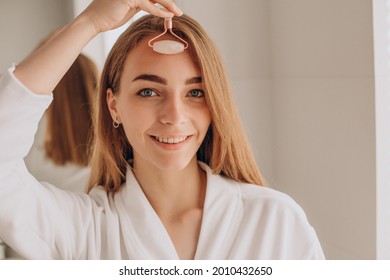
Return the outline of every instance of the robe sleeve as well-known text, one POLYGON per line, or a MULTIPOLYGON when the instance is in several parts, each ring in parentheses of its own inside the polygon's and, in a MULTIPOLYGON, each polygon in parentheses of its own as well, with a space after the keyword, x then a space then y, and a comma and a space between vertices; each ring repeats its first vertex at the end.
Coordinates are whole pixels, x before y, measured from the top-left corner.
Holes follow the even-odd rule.
POLYGON ((72 259, 85 257, 83 251, 88 242, 94 242, 99 237, 96 233, 94 223, 99 221, 98 215, 93 216, 91 211, 99 212, 97 208, 87 194, 76 194, 58 189, 49 184, 39 182, 28 172, 23 159, 27 154, 32 146, 39 121, 52 100, 52 95, 38 95, 31 92, 13 75, 14 66, 0 77, 0 239, 2 239, 24 258, 33 259, 72 259))
POLYGON ((302 257, 301 259, 304 260, 325 260, 325 256, 324 254, 318 238, 313 229, 313 239, 309 248, 306 252, 302 257))

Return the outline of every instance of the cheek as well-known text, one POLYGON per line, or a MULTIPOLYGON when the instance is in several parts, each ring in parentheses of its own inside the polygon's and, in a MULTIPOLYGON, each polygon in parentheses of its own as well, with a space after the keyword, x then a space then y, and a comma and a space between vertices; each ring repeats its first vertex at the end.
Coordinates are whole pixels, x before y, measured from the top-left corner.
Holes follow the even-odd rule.
POLYGON ((209 108, 208 105, 205 105, 203 108, 203 112, 202 114, 204 122, 210 124, 211 122, 211 113, 209 108))
POLYGON ((200 129, 202 130, 203 137, 205 136, 209 127, 211 123, 211 114, 208 108, 205 108, 201 114, 199 114, 197 119, 198 119, 200 129))
POLYGON ((134 117, 134 115, 133 115, 124 120, 122 124, 127 140, 132 147, 136 150, 141 149, 145 144, 146 139, 146 135, 145 133, 150 126, 150 124, 145 119, 140 116, 134 117))
POLYGON ((151 113, 146 110, 144 110, 141 106, 137 106, 130 104, 125 105, 121 104, 123 106, 118 106, 118 113, 120 117, 122 124, 129 142, 131 142, 137 137, 144 134, 145 130, 149 127, 152 120, 150 119, 151 113))

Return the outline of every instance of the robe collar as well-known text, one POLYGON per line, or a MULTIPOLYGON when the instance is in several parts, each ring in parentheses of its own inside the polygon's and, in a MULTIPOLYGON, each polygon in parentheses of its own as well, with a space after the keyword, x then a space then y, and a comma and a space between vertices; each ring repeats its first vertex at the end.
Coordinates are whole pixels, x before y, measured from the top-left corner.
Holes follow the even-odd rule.
MULTIPOLYGON (((114 196, 119 209, 118 214, 121 221, 122 232, 127 253, 130 259, 178 259, 178 255, 171 239, 163 224, 146 197, 143 191, 133 173, 131 167, 128 167, 125 186, 114 196)), ((241 193, 238 184, 219 175, 213 175, 209 166, 202 162, 198 162, 200 167, 206 172, 207 176, 206 192, 200 233, 196 250, 195 259, 226 259, 230 248, 234 234, 238 229, 238 215, 240 215, 240 210, 241 193)))

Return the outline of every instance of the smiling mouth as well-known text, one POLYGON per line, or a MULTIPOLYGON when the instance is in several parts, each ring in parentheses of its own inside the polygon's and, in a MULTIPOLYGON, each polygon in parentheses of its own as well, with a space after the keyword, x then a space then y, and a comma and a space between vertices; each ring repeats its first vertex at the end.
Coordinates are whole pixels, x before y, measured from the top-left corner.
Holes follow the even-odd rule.
POLYGON ((153 138, 162 143, 167 144, 178 144, 184 142, 190 136, 186 136, 173 138, 168 138, 156 136, 152 136, 153 138))

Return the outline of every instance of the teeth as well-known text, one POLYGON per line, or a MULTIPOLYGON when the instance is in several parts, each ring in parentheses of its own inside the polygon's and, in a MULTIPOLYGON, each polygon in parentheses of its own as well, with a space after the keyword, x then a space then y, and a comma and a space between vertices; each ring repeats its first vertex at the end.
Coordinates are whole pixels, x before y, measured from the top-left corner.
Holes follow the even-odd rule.
POLYGON ((187 137, 170 138, 167 138, 155 136, 155 139, 162 143, 175 144, 181 143, 181 142, 185 141, 187 137))

